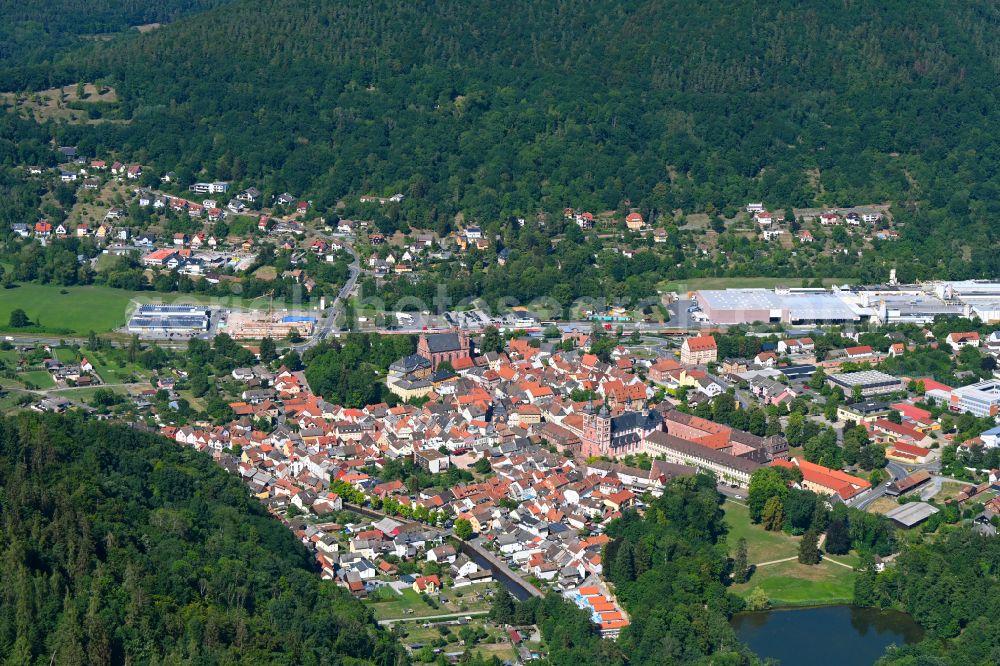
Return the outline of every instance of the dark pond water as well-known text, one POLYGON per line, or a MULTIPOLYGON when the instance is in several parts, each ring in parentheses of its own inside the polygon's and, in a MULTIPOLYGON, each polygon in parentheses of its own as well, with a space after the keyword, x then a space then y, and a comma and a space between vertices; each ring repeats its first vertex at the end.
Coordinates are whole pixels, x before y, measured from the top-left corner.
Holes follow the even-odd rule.
POLYGON ((919 641, 923 635, 921 627, 908 615, 898 612, 840 606, 832 606, 745 613, 734 616, 732 623, 739 638, 759 655, 779 659, 782 666, 872 666, 890 644, 900 645, 919 641))

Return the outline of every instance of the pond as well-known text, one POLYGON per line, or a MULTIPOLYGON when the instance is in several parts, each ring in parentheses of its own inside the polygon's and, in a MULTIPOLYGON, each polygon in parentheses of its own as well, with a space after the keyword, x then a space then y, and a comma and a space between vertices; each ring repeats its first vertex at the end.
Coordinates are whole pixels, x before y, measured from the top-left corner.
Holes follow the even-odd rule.
POLYGON ((732 623, 739 639, 761 656, 779 659, 782 666, 869 666, 875 663, 890 644, 900 645, 920 641, 924 630, 908 615, 901 612, 843 606, 829 606, 744 613, 734 616, 732 623))

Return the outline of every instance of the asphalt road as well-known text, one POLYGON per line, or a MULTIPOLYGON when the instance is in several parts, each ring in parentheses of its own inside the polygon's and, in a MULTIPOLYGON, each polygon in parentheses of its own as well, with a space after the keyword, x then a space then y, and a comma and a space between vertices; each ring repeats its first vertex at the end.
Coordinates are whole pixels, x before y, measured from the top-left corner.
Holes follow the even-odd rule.
POLYGON ((316 330, 310 338, 301 343, 290 347, 296 351, 301 352, 317 344, 334 333, 340 331, 337 321, 339 310, 346 299, 350 297, 356 287, 361 270, 360 263, 360 257, 351 245, 345 242, 344 247, 353 256, 353 261, 349 266, 350 276, 333 301, 326 310, 318 325, 316 330))

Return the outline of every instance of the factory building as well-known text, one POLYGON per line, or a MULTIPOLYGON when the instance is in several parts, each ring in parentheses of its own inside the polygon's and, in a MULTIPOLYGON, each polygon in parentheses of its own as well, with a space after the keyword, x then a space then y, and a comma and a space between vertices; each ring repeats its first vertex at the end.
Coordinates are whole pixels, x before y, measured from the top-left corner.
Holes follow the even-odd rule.
POLYGON ((863 397, 868 397, 900 391, 904 389, 904 384, 900 379, 880 371, 872 370, 864 370, 864 371, 834 374, 827 377, 827 382, 831 387, 840 386, 847 396, 851 395, 855 387, 859 388, 863 397))
POLYGON ((211 309, 204 306, 190 305, 143 304, 133 313, 127 325, 127 329, 129 333, 151 336, 165 336, 175 334, 197 334, 209 330, 211 309))
POLYGON ((976 317, 985 322, 1000 322, 1000 282, 970 281, 938 282, 915 285, 901 285, 893 282, 883 285, 855 285, 835 287, 831 290, 798 288, 768 290, 759 288, 749 289, 701 290, 695 293, 695 299, 709 322, 722 325, 762 323, 802 325, 847 324, 864 321, 872 321, 882 324, 897 323, 930 324, 939 316, 976 317))
POLYGON ((709 321, 717 324, 780 323, 799 325, 818 324, 841 324, 862 321, 864 313, 855 308, 834 294, 821 289, 775 290, 754 289, 699 290, 694 297, 709 321))

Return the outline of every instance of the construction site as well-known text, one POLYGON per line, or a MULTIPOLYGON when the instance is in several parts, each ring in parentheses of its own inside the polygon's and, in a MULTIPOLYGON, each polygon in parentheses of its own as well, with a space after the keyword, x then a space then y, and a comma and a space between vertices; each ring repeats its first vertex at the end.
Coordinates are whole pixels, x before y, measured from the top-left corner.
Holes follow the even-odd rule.
POLYGON ((256 340, 268 337, 275 339, 289 338, 294 332, 303 337, 308 337, 312 335, 316 324, 315 316, 264 312, 232 312, 219 326, 219 332, 225 332, 234 339, 241 340, 256 340))

